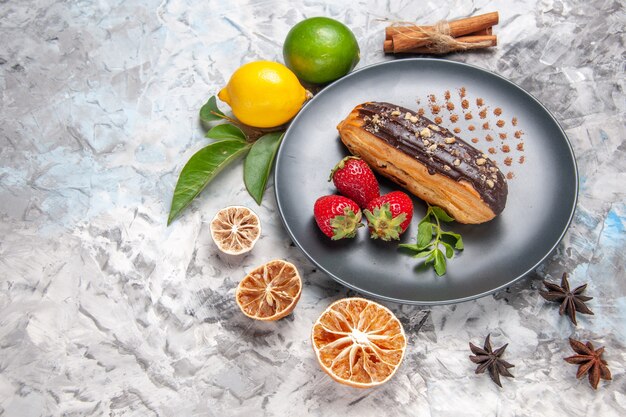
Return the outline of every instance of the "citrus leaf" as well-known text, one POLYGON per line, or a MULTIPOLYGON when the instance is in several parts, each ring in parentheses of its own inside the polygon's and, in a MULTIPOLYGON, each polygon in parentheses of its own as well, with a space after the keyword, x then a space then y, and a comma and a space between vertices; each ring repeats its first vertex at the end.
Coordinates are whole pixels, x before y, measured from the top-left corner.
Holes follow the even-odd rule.
POLYGON ((258 139, 252 146, 244 162, 244 182, 249 193, 260 206, 276 153, 284 135, 284 132, 273 132, 265 135, 258 139))
POLYGON ((451 222, 455 220, 447 214, 444 210, 439 207, 435 206, 432 206, 432 211, 437 218, 442 221, 447 222, 451 222))
POLYGON ((246 135, 244 133, 241 129, 234 125, 226 123, 227 124, 220 124, 210 129, 205 135, 205 137, 213 139, 233 139, 243 141, 247 141, 246 135))
POLYGON ((175 188, 167 224, 169 225, 190 203, 222 169, 250 149, 250 144, 237 140, 223 140, 211 144, 201 149, 192 156, 183 168, 180 174, 175 188))
POLYGON ((435 251, 435 255, 434 268, 437 275, 440 276, 444 275, 446 272, 446 260, 443 253, 440 249, 436 249, 435 251))
POLYGON ((200 112, 200 119, 204 122, 208 123, 219 120, 224 118, 219 116, 225 116, 223 112, 221 112, 217 106, 216 100, 216 96, 211 96, 205 104, 201 107, 200 112))

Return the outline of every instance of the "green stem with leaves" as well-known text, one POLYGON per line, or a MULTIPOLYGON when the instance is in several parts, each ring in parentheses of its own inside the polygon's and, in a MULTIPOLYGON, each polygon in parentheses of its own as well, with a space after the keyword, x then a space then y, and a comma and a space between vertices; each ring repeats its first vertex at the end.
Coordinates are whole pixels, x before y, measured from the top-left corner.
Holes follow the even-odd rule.
POLYGON ((441 222, 449 223, 455 220, 439 207, 428 205, 428 210, 418 225, 417 244, 400 244, 399 247, 414 252, 413 258, 424 258, 424 265, 432 264, 437 275, 441 276, 446 273, 446 258, 451 260, 454 256, 454 250, 463 250, 464 246, 461 236, 456 233, 442 230, 441 226, 441 222), (440 245, 444 247, 445 252, 440 249, 440 245), (447 238, 449 242, 444 241, 447 238))

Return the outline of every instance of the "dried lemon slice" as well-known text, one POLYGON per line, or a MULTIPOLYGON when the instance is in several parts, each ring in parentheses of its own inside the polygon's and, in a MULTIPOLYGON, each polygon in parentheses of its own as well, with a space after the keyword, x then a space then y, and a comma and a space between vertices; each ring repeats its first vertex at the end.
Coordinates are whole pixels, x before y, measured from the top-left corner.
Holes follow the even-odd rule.
POLYGON ((366 388, 375 387, 389 380, 397 370, 403 358, 406 347, 406 337, 401 323, 389 309, 375 302, 361 298, 345 298, 337 301, 329 306, 321 315, 313 326, 312 337, 313 347, 322 369, 336 381, 353 387, 366 388))
POLYGON ((233 255, 243 254, 251 250, 259 238, 261 233, 261 227, 259 218, 253 211, 246 207, 240 206, 230 206, 220 210, 211 221, 210 226, 211 236, 218 247, 222 252, 233 255))
POLYGON ((236 291, 236 302, 244 314, 249 317, 257 320, 272 321, 280 319, 288 315, 295 307, 301 295, 302 283, 296 267, 291 263, 281 260, 273 260, 256 268, 247 275, 239 284, 236 291))

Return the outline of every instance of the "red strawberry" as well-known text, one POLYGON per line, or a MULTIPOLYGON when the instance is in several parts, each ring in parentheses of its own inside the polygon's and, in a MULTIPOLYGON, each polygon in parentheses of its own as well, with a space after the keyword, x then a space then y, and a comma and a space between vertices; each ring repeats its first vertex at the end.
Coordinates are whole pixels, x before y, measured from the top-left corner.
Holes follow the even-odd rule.
POLYGON ((369 201, 380 196, 379 187, 377 180, 368 164, 358 157, 348 156, 340 161, 333 169, 330 176, 329 181, 332 179, 334 184, 339 192, 343 195, 355 201, 361 208, 365 208, 369 201))
POLYGON ((413 214, 413 204, 411 198, 406 194, 399 191, 395 191, 382 196, 370 201, 364 211, 370 230, 370 237, 375 239, 379 238, 386 241, 392 240, 398 240, 400 235, 405 232, 411 221, 413 214))
POLYGON ((316 221, 322 232, 334 240, 338 240, 344 238, 353 238, 356 234, 356 230, 363 225, 361 222, 362 214, 357 204, 353 201, 345 197, 338 195, 329 195, 321 197, 315 202, 314 209, 314 214, 316 221))

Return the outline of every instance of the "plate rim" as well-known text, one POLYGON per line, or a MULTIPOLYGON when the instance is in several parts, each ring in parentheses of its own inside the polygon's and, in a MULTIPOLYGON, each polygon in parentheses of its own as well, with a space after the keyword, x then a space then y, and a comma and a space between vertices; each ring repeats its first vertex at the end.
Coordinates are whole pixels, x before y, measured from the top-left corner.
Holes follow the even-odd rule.
MULTIPOLYGON (((326 86, 310 100, 306 103, 289 125, 284 135, 285 139, 291 130, 310 104, 345 79, 376 67, 391 66, 406 62, 437 62, 437 65, 442 64, 469 68, 496 77, 525 94, 535 102, 550 117, 557 127, 565 140, 573 166, 573 171, 576 185, 571 209, 566 224, 558 237, 546 254, 527 270, 505 283, 489 290, 469 296, 446 300, 429 301, 421 300, 408 300, 385 296, 365 290, 347 282, 329 271, 312 257, 299 243, 286 221, 277 186, 280 181, 278 177, 278 169, 274 168, 274 194, 280 218, 284 228, 295 245, 314 265, 332 279, 344 286, 359 293, 376 299, 399 304, 428 306, 437 305, 449 305, 478 299, 495 293, 510 286, 528 275, 539 267, 556 249, 563 239, 570 227, 576 211, 578 201, 580 184, 577 162, 572 145, 566 133, 554 115, 534 96, 523 88, 507 78, 487 69, 471 64, 446 59, 428 58, 400 58, 367 65, 352 72, 326 86)), ((283 139, 277 151, 275 167, 278 167, 286 140, 283 139)))

